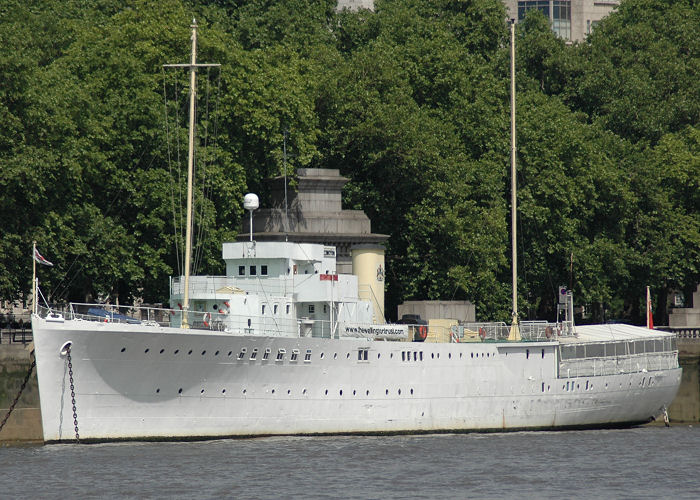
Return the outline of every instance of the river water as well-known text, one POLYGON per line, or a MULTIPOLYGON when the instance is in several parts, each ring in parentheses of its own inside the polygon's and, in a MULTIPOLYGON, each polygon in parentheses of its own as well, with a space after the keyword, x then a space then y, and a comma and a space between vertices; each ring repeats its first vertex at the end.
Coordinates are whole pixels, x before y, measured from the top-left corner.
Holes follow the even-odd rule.
POLYGON ((13 447, 0 449, 0 497, 5 498, 252 498, 356 499, 549 498, 649 498, 700 499, 700 475, 697 468, 700 455, 700 427, 680 426, 670 427, 643 427, 623 430, 391 436, 279 437, 180 443, 126 443, 13 447))

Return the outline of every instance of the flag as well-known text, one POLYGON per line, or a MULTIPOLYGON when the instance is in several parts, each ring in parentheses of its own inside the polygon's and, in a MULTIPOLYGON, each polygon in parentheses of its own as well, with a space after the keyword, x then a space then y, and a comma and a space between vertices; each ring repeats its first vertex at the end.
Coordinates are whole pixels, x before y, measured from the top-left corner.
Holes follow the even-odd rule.
POLYGON ((40 264, 49 266, 53 266, 53 263, 52 263, 43 257, 35 247, 34 249, 34 253, 33 257, 36 262, 40 264))
POLYGON ((647 285, 646 292, 647 290, 646 305, 647 327, 647 328, 652 329, 654 328, 653 323, 653 315, 650 291, 649 287, 647 285))

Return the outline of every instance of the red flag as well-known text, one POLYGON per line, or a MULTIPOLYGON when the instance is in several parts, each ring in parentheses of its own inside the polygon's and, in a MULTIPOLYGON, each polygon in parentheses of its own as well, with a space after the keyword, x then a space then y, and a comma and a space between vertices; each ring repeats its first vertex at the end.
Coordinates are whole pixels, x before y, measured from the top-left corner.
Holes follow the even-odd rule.
POLYGON ((53 266, 53 263, 52 263, 43 257, 35 247, 34 249, 34 253, 33 257, 36 262, 40 264, 49 266, 53 266))

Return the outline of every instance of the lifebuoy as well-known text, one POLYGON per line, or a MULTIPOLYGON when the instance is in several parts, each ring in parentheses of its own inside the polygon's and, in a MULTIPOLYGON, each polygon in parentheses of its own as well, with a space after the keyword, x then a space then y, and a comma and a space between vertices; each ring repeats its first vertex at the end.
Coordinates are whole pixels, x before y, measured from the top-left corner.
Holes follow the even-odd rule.
POLYGON ((422 325, 418 327, 418 335, 421 340, 425 340, 427 337, 427 327, 423 325, 422 325))
POLYGON ((548 339, 552 337, 552 330, 551 326, 547 326, 545 330, 545 334, 548 339))
POLYGON ((486 332, 484 328, 483 327, 479 327, 479 336, 480 336, 482 340, 484 340, 486 336, 486 332))

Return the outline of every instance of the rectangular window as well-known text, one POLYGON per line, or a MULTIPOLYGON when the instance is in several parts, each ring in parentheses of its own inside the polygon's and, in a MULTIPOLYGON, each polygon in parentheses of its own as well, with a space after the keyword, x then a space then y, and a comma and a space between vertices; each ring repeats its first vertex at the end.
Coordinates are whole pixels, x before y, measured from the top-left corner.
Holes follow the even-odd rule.
POLYGON ((243 359, 246 353, 246 348, 242 348, 238 355, 237 359, 239 359, 239 360, 243 359))
POLYGON ((284 349, 279 349, 276 357, 276 361, 282 361, 286 352, 286 350, 284 349))
POLYGON ((254 276, 257 275, 257 271, 256 266, 253 265, 249 267, 249 274, 250 276, 254 276))
POLYGON ((306 361, 310 361, 311 359, 311 353, 312 353, 311 349, 307 349, 306 351, 304 360, 306 361))
POLYGON ((271 349, 269 348, 267 348, 263 354, 263 360, 267 360, 268 359, 271 352, 271 349))
POLYGON ((245 266, 241 265, 242 266, 238 266, 238 275, 241 276, 245 276, 245 266))
POLYGON ((298 358, 299 351, 298 349, 294 349, 292 352, 291 357, 291 361, 296 361, 298 358))
POLYGON ((258 351, 258 350, 256 347, 252 352, 250 358, 252 360, 256 359, 258 351))
POLYGON ((315 306, 312 304, 311 303, 308 307, 308 310, 309 314, 314 314, 315 310, 315 306))
POLYGON ((268 274, 268 266, 266 265, 261 265, 260 268, 260 274, 263 276, 267 276, 268 274))
POLYGON ((265 314, 265 310, 266 306, 263 304, 261 307, 261 314, 263 315, 265 314))

